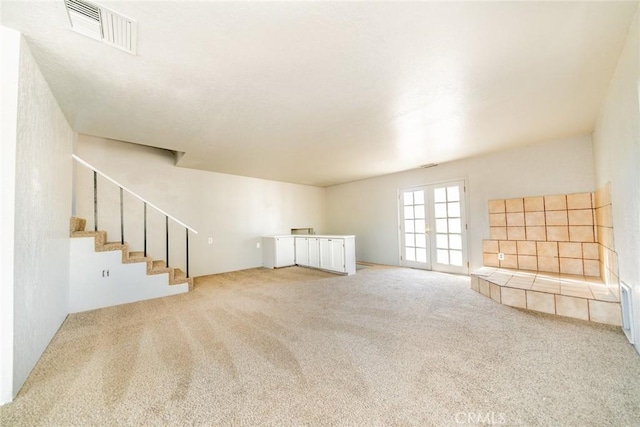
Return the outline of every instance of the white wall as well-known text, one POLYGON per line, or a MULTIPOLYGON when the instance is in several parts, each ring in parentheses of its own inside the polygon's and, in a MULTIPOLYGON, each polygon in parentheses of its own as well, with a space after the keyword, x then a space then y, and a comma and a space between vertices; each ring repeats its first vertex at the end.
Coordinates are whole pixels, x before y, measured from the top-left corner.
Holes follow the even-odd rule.
POLYGON ((20 45, 15 178, 14 325, 14 367, 13 392, 17 393, 68 313, 69 251, 69 219, 71 211, 71 156, 73 133, 31 54, 23 38, 20 45))
POLYGON ((595 183, 591 139, 587 136, 536 144, 525 147, 449 163, 426 169, 419 169, 327 188, 327 232, 337 234, 356 234, 357 260, 399 266, 398 188, 466 178, 467 191, 468 241, 470 267, 472 271, 482 266, 482 239, 489 239, 488 200, 505 198, 593 191, 595 183))
MULTIPOLYGON (((190 277, 258 267, 262 264, 262 252, 256 245, 264 235, 289 234, 291 228, 312 227, 320 234, 324 229, 325 189, 319 188, 176 167, 172 153, 164 150, 79 134, 76 153, 101 171, 198 231, 199 235, 190 235, 190 277), (207 244, 208 237, 213 237, 213 244, 207 244)), ((106 214, 99 215, 98 226, 109 233, 109 240, 120 240, 119 197, 115 188, 111 188, 101 181, 99 185, 99 212, 113 211, 114 219, 110 220, 106 214)), ((78 193, 76 210, 78 215, 87 219, 87 229, 93 229, 93 187, 92 178, 83 167, 78 167, 77 180, 78 193)), ((132 198, 125 198, 125 205, 137 213, 127 213, 125 236, 133 250, 142 250, 142 204, 132 198)), ((150 214, 150 232, 156 230, 149 242, 152 257, 164 260, 164 218, 150 214)), ((172 250, 170 254, 170 265, 183 268, 184 228, 171 226, 172 250)))
POLYGON ((597 183, 599 187, 611 182, 611 189, 615 250, 618 254, 619 272, 620 280, 632 287, 635 324, 635 338, 636 348, 640 353, 640 123, 640 31, 636 15, 601 110, 594 133, 594 153, 597 183))
POLYGON ((1 87, 0 96, 2 108, 0 132, 1 137, 0 152, 0 404, 11 401, 13 397, 13 323, 14 309, 13 305, 14 297, 14 254, 15 170, 18 85, 20 41, 20 33, 0 25, 0 65, 1 69, 0 79, 1 87))

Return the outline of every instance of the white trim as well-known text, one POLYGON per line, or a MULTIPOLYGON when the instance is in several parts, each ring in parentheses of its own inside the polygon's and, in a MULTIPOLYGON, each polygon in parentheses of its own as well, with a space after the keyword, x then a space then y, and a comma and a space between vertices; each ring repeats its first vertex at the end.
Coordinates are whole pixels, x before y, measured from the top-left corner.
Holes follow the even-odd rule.
POLYGON ((76 155, 72 153, 72 158, 84 166, 94 171, 101 176, 119 187, 123 188, 127 192, 161 213, 175 222, 184 227, 195 234, 198 234, 198 232, 192 228, 177 219, 143 198, 127 188, 123 185, 108 176, 100 171, 96 168, 76 155))

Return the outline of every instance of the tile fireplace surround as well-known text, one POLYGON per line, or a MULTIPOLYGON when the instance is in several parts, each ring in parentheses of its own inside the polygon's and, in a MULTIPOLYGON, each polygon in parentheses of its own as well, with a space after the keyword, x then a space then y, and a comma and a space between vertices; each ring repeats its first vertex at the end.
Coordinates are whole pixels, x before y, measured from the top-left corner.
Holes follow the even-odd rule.
POLYGON ((609 184, 594 193, 583 193, 490 200, 488 204, 489 211, 490 239, 483 241, 483 268, 472 274, 472 288, 500 303, 528 309, 616 325, 620 325, 619 285, 617 269, 617 255, 614 248, 609 184))

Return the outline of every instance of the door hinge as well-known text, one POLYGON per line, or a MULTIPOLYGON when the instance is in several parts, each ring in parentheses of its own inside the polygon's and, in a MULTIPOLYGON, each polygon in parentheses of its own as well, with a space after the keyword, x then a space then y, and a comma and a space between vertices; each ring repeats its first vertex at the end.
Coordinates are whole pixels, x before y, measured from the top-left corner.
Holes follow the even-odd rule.
POLYGON ((465 224, 465 229, 468 230, 468 224, 465 224))

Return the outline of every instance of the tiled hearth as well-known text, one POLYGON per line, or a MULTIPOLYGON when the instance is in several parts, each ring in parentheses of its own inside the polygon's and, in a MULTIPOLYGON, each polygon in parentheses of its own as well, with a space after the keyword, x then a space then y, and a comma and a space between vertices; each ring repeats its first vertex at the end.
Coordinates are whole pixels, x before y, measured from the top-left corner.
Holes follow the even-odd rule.
POLYGON ((621 314, 617 259, 613 239, 613 228, 609 184, 592 193, 584 193, 489 200, 488 205, 490 239, 483 241, 483 268, 473 273, 471 287, 486 296, 506 305, 602 323, 621 325, 621 314))
POLYGON ((471 288, 499 303, 515 307, 613 325, 621 325, 621 310, 618 298, 600 278, 553 273, 515 270, 490 267, 484 267, 471 274, 471 288))

